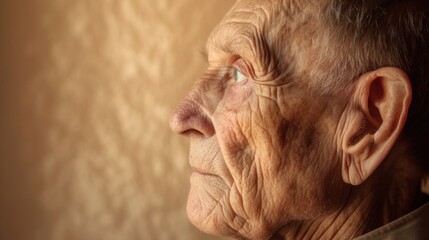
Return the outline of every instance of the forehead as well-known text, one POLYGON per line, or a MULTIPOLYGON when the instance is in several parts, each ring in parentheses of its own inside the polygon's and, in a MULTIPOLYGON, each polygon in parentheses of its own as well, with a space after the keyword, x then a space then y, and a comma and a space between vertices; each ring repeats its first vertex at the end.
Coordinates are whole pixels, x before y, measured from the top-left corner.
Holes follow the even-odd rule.
POLYGON ((247 22, 255 25, 255 27, 262 27, 268 24, 272 27, 286 25, 286 24, 293 25, 300 22, 304 16, 306 16, 315 11, 317 7, 323 0, 312 1, 308 0, 238 0, 226 15, 220 25, 235 21, 242 22, 247 22))
POLYGON ((244 9, 253 10, 258 8, 269 9, 282 8, 292 13, 298 12, 303 9, 303 7, 309 3, 309 1, 307 0, 237 0, 235 4, 232 9, 244 9))
POLYGON ((294 15, 301 9, 301 5, 296 1, 289 1, 288 7, 284 5, 285 1, 255 0, 238 0, 213 32, 208 42, 208 47, 213 45, 219 47, 223 50, 230 50, 228 44, 224 43, 229 43, 239 36, 246 35, 251 41, 257 35, 261 35, 266 34, 268 28, 278 28, 286 24, 288 17, 291 21, 294 15), (290 16, 282 18, 281 17, 286 13, 290 16))
MULTIPOLYGON (((308 23, 314 14, 316 8, 320 1, 315 3, 309 0, 238 0, 219 25, 215 29, 212 33, 207 43, 207 50, 209 54, 209 59, 219 59, 223 53, 234 54, 247 59, 256 61, 256 70, 263 70, 269 60, 267 58, 287 60, 292 50, 294 42, 302 42, 307 40, 298 38, 304 35, 302 25, 308 23)), ((308 29, 307 25, 304 29, 308 29)))

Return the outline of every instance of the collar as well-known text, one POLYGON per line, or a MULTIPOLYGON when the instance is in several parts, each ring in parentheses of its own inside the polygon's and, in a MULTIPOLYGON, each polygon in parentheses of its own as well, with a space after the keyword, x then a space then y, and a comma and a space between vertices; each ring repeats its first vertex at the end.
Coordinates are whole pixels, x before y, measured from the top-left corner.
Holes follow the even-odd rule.
POLYGON ((406 239, 423 240, 428 239, 429 233, 429 203, 426 204, 406 215, 375 230, 354 239, 357 240, 376 240, 380 239, 399 240, 406 239))

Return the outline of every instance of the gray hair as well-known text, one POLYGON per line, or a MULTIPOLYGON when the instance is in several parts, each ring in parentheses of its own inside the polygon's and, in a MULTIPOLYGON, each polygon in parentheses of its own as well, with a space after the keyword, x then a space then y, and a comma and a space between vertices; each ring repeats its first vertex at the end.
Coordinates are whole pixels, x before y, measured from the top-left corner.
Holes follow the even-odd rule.
POLYGON ((319 64, 330 67, 331 71, 323 71, 319 77, 324 82, 321 88, 324 93, 332 94, 341 90, 365 72, 388 66, 400 68, 409 75, 413 91, 413 97, 407 122, 404 131, 404 135, 411 144, 413 153, 417 159, 422 159, 421 166, 425 171, 429 172, 429 124, 429 7, 428 0, 332 0, 326 6, 321 15, 322 22, 326 25, 328 31, 324 31, 321 36, 322 52, 318 60, 319 64))

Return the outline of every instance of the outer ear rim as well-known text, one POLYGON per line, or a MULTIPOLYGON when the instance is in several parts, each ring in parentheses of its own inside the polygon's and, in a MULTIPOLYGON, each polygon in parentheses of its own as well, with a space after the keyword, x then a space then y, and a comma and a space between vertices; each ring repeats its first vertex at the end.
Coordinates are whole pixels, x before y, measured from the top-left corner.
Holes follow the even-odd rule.
MULTIPOLYGON (((384 67, 362 75, 353 86, 354 88, 351 98, 344 114, 346 121, 345 128, 341 145, 343 153, 342 170, 343 181, 353 185, 360 185, 374 173, 374 172, 388 156, 401 134, 407 118, 408 112, 412 97, 412 89, 410 81, 407 74, 401 69, 393 67, 384 67), (382 81, 383 93, 387 94, 386 98, 380 101, 382 109, 380 110, 388 113, 383 113, 385 119, 373 134, 366 133, 356 144, 350 147, 350 137, 354 134, 351 129, 347 129, 347 123, 351 124, 355 129, 359 127, 359 118, 363 119, 366 118, 371 118, 369 109, 370 101, 371 87, 374 82, 379 80, 382 81), (356 118, 351 120, 349 118, 356 118)), ((369 122, 373 121, 369 119, 369 122)))

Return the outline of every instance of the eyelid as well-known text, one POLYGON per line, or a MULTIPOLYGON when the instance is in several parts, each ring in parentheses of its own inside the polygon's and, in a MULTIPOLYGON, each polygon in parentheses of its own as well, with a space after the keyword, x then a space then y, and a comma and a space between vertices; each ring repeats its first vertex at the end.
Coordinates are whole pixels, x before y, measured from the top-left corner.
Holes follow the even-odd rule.
POLYGON ((252 78, 252 68, 241 58, 239 58, 232 64, 233 68, 234 68, 241 72, 244 75, 249 78, 252 78))

